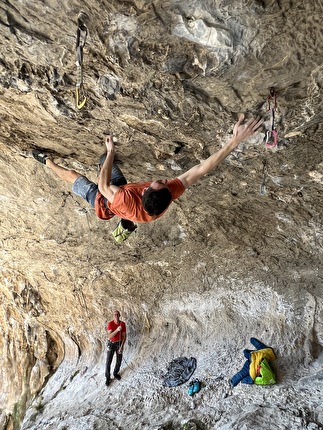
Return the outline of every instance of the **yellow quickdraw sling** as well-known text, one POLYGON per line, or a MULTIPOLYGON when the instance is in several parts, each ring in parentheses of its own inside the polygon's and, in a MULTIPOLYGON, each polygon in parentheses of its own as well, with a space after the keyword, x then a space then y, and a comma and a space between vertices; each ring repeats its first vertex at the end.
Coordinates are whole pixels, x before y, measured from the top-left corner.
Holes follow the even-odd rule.
POLYGON ((79 110, 83 108, 86 102, 86 97, 84 92, 83 81, 83 49, 85 45, 88 31, 86 26, 82 20, 78 17, 78 25, 76 39, 76 55, 77 75, 75 95, 76 95, 76 106, 79 110))

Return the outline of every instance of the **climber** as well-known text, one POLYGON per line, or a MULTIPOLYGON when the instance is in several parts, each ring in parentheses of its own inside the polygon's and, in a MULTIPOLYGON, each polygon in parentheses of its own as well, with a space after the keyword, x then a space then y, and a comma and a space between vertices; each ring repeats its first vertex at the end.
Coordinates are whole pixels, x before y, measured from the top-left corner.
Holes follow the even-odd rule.
POLYGON ((106 366, 105 376, 106 378, 106 386, 110 385, 110 370, 114 354, 116 353, 116 361, 113 374, 115 379, 120 380, 121 376, 119 373, 122 361, 122 357, 124 345, 126 340, 126 326, 125 322, 120 320, 120 313, 118 310, 114 310, 114 319, 109 322, 107 326, 108 338, 108 344, 106 366))
POLYGON ((246 359, 247 359, 242 369, 233 376, 230 381, 231 386, 234 387, 240 383, 263 385, 270 385, 276 383, 275 375, 270 366, 269 361, 275 360, 276 356, 272 348, 267 346, 255 338, 251 338, 249 342, 257 349, 254 351, 246 349, 243 352, 246 359))
MULTIPOLYGON (((77 172, 60 166, 50 159, 47 155, 42 152, 37 150, 33 150, 32 154, 35 159, 48 167, 61 179, 73 184, 72 189, 75 194, 83 198, 94 208, 97 215, 100 219, 108 220, 114 216, 115 214, 111 212, 106 203, 106 199, 98 191, 98 185, 90 181, 84 176, 77 172)), ((132 232, 137 228, 136 224, 132 221, 121 219, 116 228, 112 233, 118 243, 127 239, 132 232)), ((117 165, 113 163, 112 167, 110 184, 112 184, 119 187, 128 183, 120 169, 117 165)), ((107 152, 100 157, 100 163, 99 167, 101 168, 107 156, 107 152)), ((106 140, 107 147, 112 141, 112 136, 108 136, 106 140)))
POLYGON ((98 217, 106 220, 116 215, 133 223, 129 225, 136 228, 134 222, 150 222, 162 216, 172 201, 180 197, 188 187, 215 168, 237 147, 239 143, 255 134, 264 121, 259 117, 254 117, 243 123, 244 117, 242 113, 234 127, 233 136, 221 149, 199 164, 190 169, 176 178, 170 180, 162 179, 151 182, 127 183, 120 169, 114 163, 115 148, 112 136, 108 136, 105 141, 107 153, 101 169, 97 185, 75 171, 66 169, 58 165, 44 154, 38 151, 33 151, 34 158, 46 165, 60 178, 73 184, 72 189, 74 193, 84 198, 93 206, 98 217))

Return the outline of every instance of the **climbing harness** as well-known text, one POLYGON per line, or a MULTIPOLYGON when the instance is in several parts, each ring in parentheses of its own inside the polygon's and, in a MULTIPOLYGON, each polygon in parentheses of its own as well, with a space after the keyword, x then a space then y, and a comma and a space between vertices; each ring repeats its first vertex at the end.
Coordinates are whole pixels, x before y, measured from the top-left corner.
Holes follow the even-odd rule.
POLYGON ((271 120, 270 125, 270 129, 266 131, 265 141, 266 147, 273 148, 277 146, 277 132, 275 126, 275 114, 277 106, 276 98, 276 94, 273 88, 270 88, 270 93, 266 99, 267 103, 267 112, 270 112, 271 120))
POLYGON ((84 107, 86 101, 86 97, 84 92, 83 83, 83 49, 85 45, 88 31, 86 26, 82 20, 78 17, 78 25, 76 37, 76 57, 77 73, 76 92, 75 90, 76 98, 76 105, 79 110, 84 107))

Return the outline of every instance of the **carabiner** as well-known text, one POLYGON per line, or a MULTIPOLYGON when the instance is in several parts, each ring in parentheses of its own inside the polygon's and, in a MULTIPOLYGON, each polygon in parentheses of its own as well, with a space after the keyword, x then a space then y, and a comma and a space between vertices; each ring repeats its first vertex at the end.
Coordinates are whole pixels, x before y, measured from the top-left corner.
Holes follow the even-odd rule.
POLYGON ((265 143, 266 147, 271 148, 273 148, 277 146, 277 133, 276 129, 271 129, 273 130, 267 130, 266 133, 265 143))
POLYGON ((75 93, 76 95, 76 105, 79 110, 83 108, 85 104, 87 99, 85 95, 83 93, 83 88, 81 87, 76 87, 75 93), (81 101, 80 98, 81 92, 82 94, 83 99, 81 101))

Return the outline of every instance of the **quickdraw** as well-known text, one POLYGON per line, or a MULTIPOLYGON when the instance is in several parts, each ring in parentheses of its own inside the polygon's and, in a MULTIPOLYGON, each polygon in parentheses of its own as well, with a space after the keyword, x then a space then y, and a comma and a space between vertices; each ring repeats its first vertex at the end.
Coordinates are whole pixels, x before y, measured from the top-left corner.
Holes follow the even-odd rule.
POLYGON ((76 92, 75 90, 76 98, 76 105, 78 109, 82 109, 84 106, 86 101, 86 97, 84 92, 83 83, 83 49, 85 45, 88 31, 86 26, 82 20, 78 17, 78 25, 76 37, 76 59, 77 71, 76 92))
POLYGON ((275 112, 277 107, 276 94, 273 88, 270 88, 270 93, 267 98, 267 112, 270 112, 271 118, 270 129, 266 131, 265 141, 266 147, 273 148, 277 146, 277 132, 275 126, 275 112))

